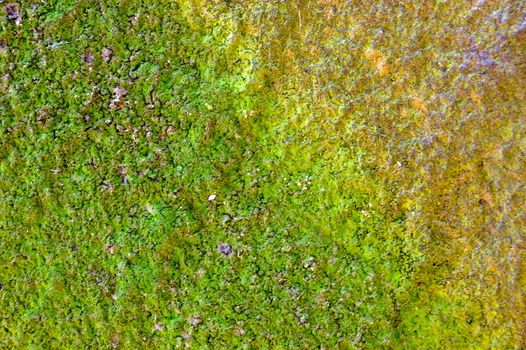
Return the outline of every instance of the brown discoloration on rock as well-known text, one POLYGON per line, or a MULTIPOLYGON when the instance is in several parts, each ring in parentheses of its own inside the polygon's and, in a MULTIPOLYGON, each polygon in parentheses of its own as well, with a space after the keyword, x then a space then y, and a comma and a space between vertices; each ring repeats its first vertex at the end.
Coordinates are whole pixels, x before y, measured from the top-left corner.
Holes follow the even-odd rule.
POLYGON ((121 165, 117 167, 117 172, 120 176, 124 176, 127 175, 127 169, 123 166, 121 165))
POLYGON ((93 67, 94 63, 94 55, 92 51, 89 51, 82 55, 82 59, 84 63, 90 66, 90 71, 93 67))
POLYGON ((111 254, 113 255, 114 254, 116 249, 115 245, 108 245, 105 247, 105 251, 106 251, 111 254))

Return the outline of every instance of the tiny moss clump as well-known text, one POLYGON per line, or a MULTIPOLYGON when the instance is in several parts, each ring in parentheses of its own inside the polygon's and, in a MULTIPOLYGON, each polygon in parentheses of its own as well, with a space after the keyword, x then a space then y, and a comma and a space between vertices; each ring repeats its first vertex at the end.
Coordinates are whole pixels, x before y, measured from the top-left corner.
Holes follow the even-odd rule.
POLYGON ((0 268, 0 345, 4 348, 168 348, 519 349, 524 347, 525 283, 523 243, 525 190, 526 44, 525 5, 518 1, 436 2, 292 1, 79 1, 6 3, 0 22, 0 268))

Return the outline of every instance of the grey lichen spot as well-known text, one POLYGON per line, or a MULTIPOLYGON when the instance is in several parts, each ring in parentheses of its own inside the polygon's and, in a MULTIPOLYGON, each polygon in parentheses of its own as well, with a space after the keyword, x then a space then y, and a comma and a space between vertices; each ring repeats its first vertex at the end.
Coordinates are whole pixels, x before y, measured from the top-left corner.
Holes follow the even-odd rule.
POLYGON ((232 216, 228 214, 226 214, 222 216, 222 224, 225 224, 232 220, 232 216))
POLYGON ((190 319, 190 324, 193 326, 195 326, 202 322, 202 319, 198 316, 192 316, 190 319))

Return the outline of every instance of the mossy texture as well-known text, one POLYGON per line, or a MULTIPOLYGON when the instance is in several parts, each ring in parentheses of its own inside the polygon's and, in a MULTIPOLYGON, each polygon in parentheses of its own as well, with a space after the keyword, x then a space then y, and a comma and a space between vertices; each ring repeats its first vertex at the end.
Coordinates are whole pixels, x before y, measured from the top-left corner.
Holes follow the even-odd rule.
POLYGON ((248 0, 129 0, 117 1, 64 0, 0 3, 4 10, 0 23, 0 348, 239 349, 520 349, 526 346, 525 272, 526 32, 526 4, 521 0, 438 1, 248 0))

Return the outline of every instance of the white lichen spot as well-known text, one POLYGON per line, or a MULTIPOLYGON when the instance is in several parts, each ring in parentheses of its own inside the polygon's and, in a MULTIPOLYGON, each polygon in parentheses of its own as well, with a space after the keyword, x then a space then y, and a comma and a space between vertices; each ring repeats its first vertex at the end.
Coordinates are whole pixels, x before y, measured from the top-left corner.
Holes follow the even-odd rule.
POLYGON ((106 63, 110 61, 112 56, 112 50, 108 49, 109 48, 104 48, 101 53, 103 60, 106 63))
POLYGON ((145 210, 149 213, 152 214, 154 213, 154 209, 152 205, 149 203, 148 202, 145 206, 145 210))
POLYGON ((114 96, 111 102, 110 107, 113 108, 117 107, 122 108, 124 105, 123 97, 126 96, 127 92, 125 89, 118 85, 115 85, 114 89, 113 90, 113 94, 114 96))

